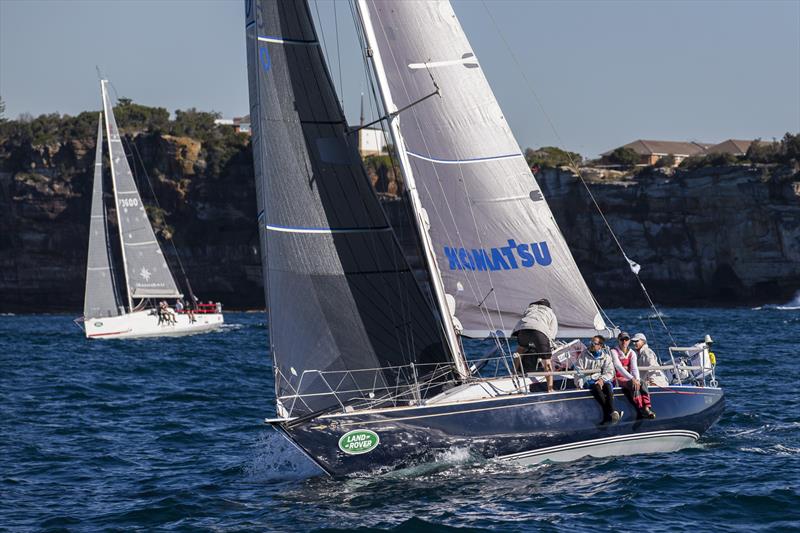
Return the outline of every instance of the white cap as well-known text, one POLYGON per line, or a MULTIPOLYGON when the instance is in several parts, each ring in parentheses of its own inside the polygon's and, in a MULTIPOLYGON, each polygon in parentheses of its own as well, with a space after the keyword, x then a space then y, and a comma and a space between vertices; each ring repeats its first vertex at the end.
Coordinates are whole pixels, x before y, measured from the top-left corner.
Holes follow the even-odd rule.
POLYGON ((642 333, 636 333, 632 338, 631 340, 635 342, 640 340, 644 342, 644 343, 648 343, 647 342, 646 336, 642 333))

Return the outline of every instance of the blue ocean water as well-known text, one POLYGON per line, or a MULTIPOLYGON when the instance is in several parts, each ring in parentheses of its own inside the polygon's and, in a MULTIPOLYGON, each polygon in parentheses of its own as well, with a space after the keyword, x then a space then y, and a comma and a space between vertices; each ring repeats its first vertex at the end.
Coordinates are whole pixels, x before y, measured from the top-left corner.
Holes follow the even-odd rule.
MULTIPOLYGON (((88 342, 66 316, 0 316, 0 530, 167 530, 482 531, 580 530, 705 531, 798 531, 800 520, 800 304, 754 309, 664 309, 663 314, 677 340, 695 342, 708 332, 717 340, 718 376, 728 396, 725 416, 692 448, 670 454, 611 458, 524 467, 477 459, 459 448, 441 456, 437 462, 383 475, 369 474, 347 479, 313 477, 317 469, 260 420, 274 413, 271 365, 267 351, 265 315, 258 313, 228 313, 223 331, 178 339, 88 342)), ((660 338, 652 311, 621 309, 609 312, 619 326, 660 338)))

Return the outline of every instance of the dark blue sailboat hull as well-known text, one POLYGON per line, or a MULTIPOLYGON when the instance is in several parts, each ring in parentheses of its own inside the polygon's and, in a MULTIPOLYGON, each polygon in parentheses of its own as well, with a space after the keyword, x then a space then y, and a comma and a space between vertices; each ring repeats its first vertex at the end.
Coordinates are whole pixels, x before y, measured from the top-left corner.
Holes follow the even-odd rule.
POLYGON ((657 419, 637 420, 633 406, 626 400, 619 389, 615 389, 615 408, 625 411, 621 421, 613 426, 598 425, 602 417, 600 407, 588 391, 576 390, 545 394, 511 395, 464 402, 370 410, 322 416, 297 425, 279 424, 279 428, 329 474, 342 475, 384 468, 401 468, 435 459, 441 452, 462 448, 479 457, 505 459, 528 463, 550 460, 570 460, 589 455, 594 456, 655 451, 671 451, 692 443, 720 418, 724 408, 724 396, 721 388, 677 386, 666 388, 652 387, 651 398, 657 419), (340 448, 340 439, 353 432, 365 431, 375 433, 375 445, 365 452, 347 453, 340 448))

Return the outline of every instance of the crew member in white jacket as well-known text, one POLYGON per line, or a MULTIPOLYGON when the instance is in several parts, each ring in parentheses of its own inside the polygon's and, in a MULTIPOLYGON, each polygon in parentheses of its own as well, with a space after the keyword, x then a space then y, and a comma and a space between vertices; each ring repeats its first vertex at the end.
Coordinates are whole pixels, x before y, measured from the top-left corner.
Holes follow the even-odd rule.
MULTIPOLYGON (((518 344, 517 349, 524 373, 536 370, 537 360, 541 360, 545 371, 552 372, 552 346, 558 330, 558 324, 557 319, 547 299, 541 299, 528 305, 522 317, 515 326, 511 336, 517 336, 518 344)), ((546 379, 548 392, 553 392, 553 375, 547 375, 546 379)))
POLYGON ((610 354, 604 345, 605 341, 604 337, 598 335, 592 338, 590 345, 579 357, 574 365, 575 373, 574 381, 577 388, 581 389, 588 388, 603 410, 602 425, 618 423, 623 413, 615 410, 613 399, 613 381, 615 373, 614 365, 610 354))

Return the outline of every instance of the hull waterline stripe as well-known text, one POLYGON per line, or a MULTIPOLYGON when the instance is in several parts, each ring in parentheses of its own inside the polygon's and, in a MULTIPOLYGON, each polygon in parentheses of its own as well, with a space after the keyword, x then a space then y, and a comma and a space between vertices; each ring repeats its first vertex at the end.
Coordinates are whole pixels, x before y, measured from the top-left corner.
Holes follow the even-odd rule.
POLYGON ((502 160, 523 157, 522 153, 514 154, 509 154, 494 156, 477 158, 463 159, 446 159, 432 158, 406 150, 406 153, 411 156, 419 159, 435 163, 446 164, 466 164, 479 163, 489 161, 502 160))
POLYGON ((654 438, 678 436, 691 438, 695 441, 699 439, 700 435, 694 431, 686 430, 666 430, 653 432, 629 434, 590 440, 536 449, 497 457, 498 459, 507 460, 512 460, 566 451, 583 448, 628 441, 643 440, 654 438))
POLYGON ((266 224, 264 227, 269 230, 279 232, 290 233, 313 234, 331 234, 354 233, 382 232, 391 231, 391 226, 367 228, 318 228, 296 227, 289 227, 266 224))
POLYGON ((108 266, 103 266, 105 267, 87 267, 87 270, 92 271, 96 271, 109 270, 112 268, 108 266))
POLYGON ((312 41, 302 40, 286 39, 277 37, 265 36, 258 36, 258 41, 265 42, 273 44, 279 44, 298 45, 313 46, 319 44, 316 40, 312 41))

